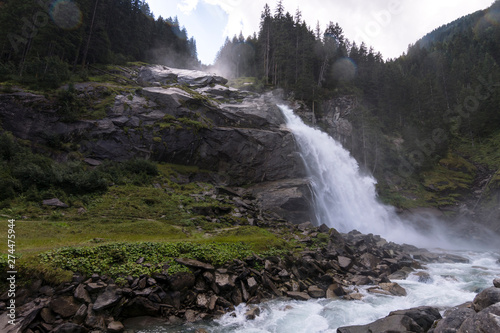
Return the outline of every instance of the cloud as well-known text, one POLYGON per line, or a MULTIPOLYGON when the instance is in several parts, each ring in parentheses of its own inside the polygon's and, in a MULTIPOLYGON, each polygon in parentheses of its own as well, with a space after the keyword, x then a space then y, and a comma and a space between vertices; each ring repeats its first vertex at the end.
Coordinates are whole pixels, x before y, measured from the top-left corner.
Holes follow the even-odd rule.
POLYGON ((182 2, 177 5, 177 8, 186 15, 188 15, 194 10, 195 10, 198 3, 198 0, 182 0, 182 2))

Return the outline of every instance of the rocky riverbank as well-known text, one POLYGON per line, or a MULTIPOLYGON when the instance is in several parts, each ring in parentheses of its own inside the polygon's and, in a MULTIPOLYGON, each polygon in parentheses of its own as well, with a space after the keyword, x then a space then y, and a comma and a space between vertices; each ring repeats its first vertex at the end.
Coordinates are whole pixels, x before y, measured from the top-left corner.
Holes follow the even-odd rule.
MULTIPOLYGON (((251 320, 259 315, 259 303, 265 300, 284 297, 300 300, 341 297, 348 300, 358 300, 363 297, 357 287, 369 285, 369 292, 399 297, 407 295, 405 289, 390 280, 404 278, 415 269, 422 268, 422 264, 428 262, 466 262, 465 258, 448 254, 437 254, 408 245, 399 245, 389 242, 378 236, 366 235, 353 231, 348 234, 342 234, 325 226, 314 227, 309 223, 298 225, 281 222, 271 227, 289 230, 290 234, 299 233, 307 249, 281 256, 261 257, 254 255, 242 260, 233 260, 217 266, 186 258, 176 258, 177 263, 188 267, 190 271, 171 274, 166 272, 134 277, 129 276, 119 285, 111 278, 99 275, 85 276, 75 273, 71 282, 56 286, 46 285, 43 280, 37 280, 28 288, 21 290, 17 293, 16 326, 10 326, 7 322, 7 292, 0 297, 1 321, 2 332, 10 333, 19 332, 123 332, 145 324, 178 324, 213 319, 233 310, 239 303, 255 304, 247 313, 247 319, 251 320), (324 246, 313 246, 323 242, 324 246)), ((408 317, 420 324, 419 316, 423 316, 432 322, 440 317, 436 309, 421 309, 394 314, 388 319, 391 325, 413 323, 408 317)), ((366 332, 347 328, 343 332, 366 332)), ((421 278, 425 280, 425 273, 421 273, 421 278)), ((143 260, 142 265, 151 265, 143 260)), ((261 227, 267 227, 263 221, 261 227)))

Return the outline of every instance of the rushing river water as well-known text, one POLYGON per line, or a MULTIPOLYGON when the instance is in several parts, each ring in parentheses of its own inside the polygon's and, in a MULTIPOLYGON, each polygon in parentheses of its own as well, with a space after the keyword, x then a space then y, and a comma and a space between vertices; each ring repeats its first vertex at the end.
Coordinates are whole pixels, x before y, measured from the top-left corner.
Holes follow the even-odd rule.
POLYGON ((464 264, 427 264, 425 270, 431 278, 424 282, 419 282, 418 270, 413 273, 405 280, 394 280, 407 290, 407 296, 401 297, 372 294, 359 287, 360 291, 365 296, 359 301, 348 301, 341 299, 318 299, 307 301, 297 301, 285 299, 274 300, 260 304, 261 314, 254 320, 246 320, 245 316, 248 306, 242 304, 234 311, 213 322, 192 324, 175 327, 169 326, 161 326, 139 331, 143 333, 193 333, 198 329, 203 329, 211 333, 219 332, 230 333, 263 333, 267 332, 280 333, 334 333, 339 326, 366 324, 388 315, 390 311, 404 309, 426 305, 443 309, 461 304, 472 300, 479 290, 492 286, 492 280, 500 275, 500 266, 496 262, 500 255, 490 252, 453 252, 470 259, 470 263, 464 264))
MULTIPOLYGON (((479 291, 492 285, 492 280, 500 275, 500 266, 497 262, 499 255, 492 252, 473 252, 455 251, 454 253, 469 258, 470 263, 440 264, 427 264, 425 270, 430 276, 425 281, 419 280, 418 271, 413 272, 406 280, 395 281, 407 290, 407 296, 401 297, 381 295, 369 293, 362 287, 357 287, 364 296, 360 301, 348 301, 341 299, 315 299, 308 301, 297 301, 286 299, 279 299, 266 302, 259 305, 261 312, 254 320, 247 320, 245 314, 249 307, 244 304, 239 305, 234 312, 229 313, 214 321, 180 326, 161 326, 140 331, 142 333, 161 333, 194 332, 198 329, 203 329, 209 332, 221 332, 262 333, 266 332, 293 333, 336 332, 337 328, 342 326, 367 324, 388 315, 391 311, 427 305, 444 309, 471 301, 479 291)), ((286 106, 279 106, 287 120, 287 125, 293 132, 309 174, 314 195, 316 217, 318 221, 343 232, 356 229, 364 233, 374 233, 395 242, 408 243, 427 248, 438 246, 450 249, 462 248, 463 244, 441 233, 442 229, 427 229, 425 234, 410 226, 410 222, 401 220, 394 212, 393 208, 379 203, 376 197, 375 178, 361 173, 357 163, 341 145, 325 133, 308 126, 286 106)), ((431 221, 432 226, 439 225, 438 221, 431 221)))

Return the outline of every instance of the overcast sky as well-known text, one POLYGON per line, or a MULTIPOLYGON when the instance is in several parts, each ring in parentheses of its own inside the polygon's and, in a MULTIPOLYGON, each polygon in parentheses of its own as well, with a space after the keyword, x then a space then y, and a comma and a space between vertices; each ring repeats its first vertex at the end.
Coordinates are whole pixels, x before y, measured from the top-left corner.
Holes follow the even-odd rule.
MULTIPOLYGON (((376 51, 380 51, 385 59, 398 57, 407 50, 408 45, 412 44, 429 32, 440 26, 463 16, 488 7, 492 4, 494 0, 352 0, 310 0, 306 1, 292 0, 283 0, 284 9, 294 15, 298 7, 302 13, 302 17, 313 30, 319 20, 321 30, 324 30, 329 21, 338 22, 347 38, 359 44, 363 41, 369 46, 373 46, 376 51)), ((198 57, 203 64, 212 64, 226 37, 232 37, 242 32, 245 37, 259 31, 260 14, 267 2, 274 13, 277 1, 261 0, 147 0, 155 17, 178 17, 180 24, 186 28, 189 36, 196 38, 198 57)))

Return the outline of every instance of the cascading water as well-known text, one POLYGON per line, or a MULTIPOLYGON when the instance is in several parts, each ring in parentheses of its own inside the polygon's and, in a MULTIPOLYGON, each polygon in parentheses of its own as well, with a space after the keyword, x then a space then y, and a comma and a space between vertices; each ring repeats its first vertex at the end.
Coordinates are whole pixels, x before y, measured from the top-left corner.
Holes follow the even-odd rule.
MULTIPOLYGON (((472 300, 477 291, 490 286, 492 281, 500 272, 500 267, 496 264, 499 254, 488 252, 460 252, 459 254, 470 259, 470 263, 457 263, 453 264, 439 263, 426 265, 429 278, 425 281, 419 281, 418 271, 413 273, 405 280, 396 281, 409 293, 404 297, 396 297, 374 294, 367 291, 368 286, 356 286, 364 296, 361 301, 349 301, 341 299, 314 299, 307 301, 280 299, 259 304, 260 314, 255 320, 246 320, 246 313, 249 308, 246 304, 241 304, 232 312, 214 321, 206 323, 202 322, 178 326, 158 326, 138 332, 145 333, 194 333, 201 329, 211 333, 286 333, 290 332, 305 333, 333 333, 341 326, 366 324, 387 315, 390 311, 426 305, 442 308, 450 307, 472 300)), ((356 162, 342 146, 326 134, 306 125, 287 106, 280 106, 287 120, 287 125, 294 133, 310 176, 315 198, 315 207, 318 221, 342 231, 357 229, 364 233, 378 233, 389 239, 401 242, 411 242, 424 247, 449 246, 438 239, 435 232, 424 236, 408 226, 399 219, 392 208, 379 203, 376 198, 375 181, 372 177, 362 175, 356 162)))
POLYGON ((392 241, 403 243, 410 243, 422 247, 437 247, 457 248, 441 236, 442 232, 436 232, 438 227, 436 221, 427 228, 433 228, 432 232, 419 232, 409 223, 403 222, 396 214, 393 207, 384 205, 377 201, 375 186, 376 182, 374 178, 361 173, 357 162, 341 144, 325 133, 307 125, 288 107, 284 105, 278 105, 286 119, 286 125, 293 133, 297 142, 305 165, 309 175, 314 198, 314 208, 317 220, 319 224, 323 223, 344 233, 354 229, 366 234, 371 233, 378 234, 392 241))

